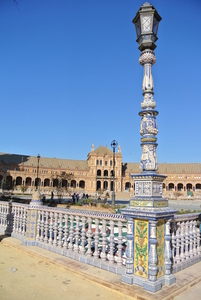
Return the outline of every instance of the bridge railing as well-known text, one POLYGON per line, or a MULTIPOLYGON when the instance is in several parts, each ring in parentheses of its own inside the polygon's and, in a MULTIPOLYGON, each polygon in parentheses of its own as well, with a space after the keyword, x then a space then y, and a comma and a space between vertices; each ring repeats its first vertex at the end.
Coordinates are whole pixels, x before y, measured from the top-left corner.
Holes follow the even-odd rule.
MULTIPOLYGON (((41 207, 38 210, 36 245, 50 250, 90 264, 112 270, 112 265, 116 265, 118 268, 126 265, 126 257, 125 253, 126 245, 127 221, 122 215, 118 214, 103 213, 77 210, 41 207), (103 264, 108 261, 109 265, 103 264)), ((116 273, 116 268, 115 266, 114 271, 116 273)))
POLYGON ((200 230, 198 221, 200 217, 200 213, 193 213, 191 214, 175 215, 173 220, 171 222, 172 256, 172 273, 175 273, 191 265, 200 261, 200 256, 201 252, 200 245, 200 230))
MULTIPOLYGON (((4 201, 0 201, 0 234, 12 234, 13 237, 20 239, 26 244, 27 236, 31 236, 30 227, 35 231, 35 236, 33 233, 34 245, 35 245, 46 249, 72 258, 120 274, 125 273, 127 240, 127 220, 123 215, 119 214, 103 213, 87 211, 46 207, 42 205, 35 210, 31 210, 29 205, 9 202, 4 201), (37 214, 37 222, 33 225, 28 226, 27 222, 28 218, 28 212, 31 214, 37 214)), ((175 215, 171 222, 171 247, 172 273, 175 273, 201 260, 200 229, 197 222, 200 217, 200 213, 193 214, 175 215)))

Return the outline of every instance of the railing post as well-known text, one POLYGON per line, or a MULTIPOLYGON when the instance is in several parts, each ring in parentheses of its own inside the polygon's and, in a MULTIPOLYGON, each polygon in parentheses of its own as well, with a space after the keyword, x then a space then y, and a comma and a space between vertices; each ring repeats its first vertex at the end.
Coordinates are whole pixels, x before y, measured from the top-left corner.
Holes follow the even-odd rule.
POLYGON ((118 223, 118 253, 117 264, 118 266, 122 266, 122 231, 123 225, 122 221, 119 220, 118 223))
POLYGON ((149 281, 155 282, 156 281, 157 271, 157 257, 156 246, 157 242, 156 235, 156 227, 157 221, 151 221, 149 222, 150 226, 150 237, 149 242, 150 248, 148 257, 149 261, 148 268, 149 272, 148 279, 149 277, 149 281))
POLYGON ((127 222, 127 239, 126 258, 126 275, 122 275, 122 281, 127 283, 129 284, 133 284, 134 266, 134 247, 133 249, 134 241, 134 223, 135 221, 131 218, 129 218, 127 222))
POLYGON ((180 223, 179 221, 176 225, 176 259, 177 265, 180 261, 180 250, 179 252, 180 248, 180 238, 181 240, 180 233, 180 223))
MULTIPOLYGON (((23 241, 23 245, 24 244, 28 246, 36 246, 40 239, 40 236, 38 236, 38 225, 41 225, 37 222, 38 220, 38 211, 40 208, 42 204, 40 192, 37 190, 33 192, 32 199, 29 205, 27 212, 27 220, 26 237, 26 241, 23 241), (38 240, 38 241, 35 240, 39 239, 38 240)), ((43 233, 44 232, 41 232, 41 236, 43 233)))
POLYGON ((83 256, 85 253, 85 247, 86 235, 86 231, 85 226, 86 218, 84 217, 82 217, 82 224, 81 239, 81 247, 80 252, 83 256))
POLYGON ((112 220, 110 220, 110 252, 109 259, 109 263, 112 264, 114 263, 114 221, 112 220))
POLYGON ((48 243, 48 234, 49 220, 49 213, 50 212, 46 211, 45 216, 45 233, 44 242, 47 243, 48 243))
POLYGON ((194 219, 193 224, 193 252, 194 256, 197 256, 197 251, 196 247, 197 243, 197 239, 196 226, 196 222, 194 219))
POLYGON ((170 219, 166 221, 165 228, 165 283, 168 285, 170 285, 176 282, 176 280, 175 276, 171 274, 171 270, 172 264, 171 260, 172 256, 171 247, 171 240, 170 227, 170 223, 171 219, 170 219))
POLYGON ((198 227, 196 231, 197 233, 197 254, 200 255, 200 228, 198 227))
POLYGON ((173 266, 174 266, 176 262, 176 257, 175 259, 176 255, 176 252, 175 254, 176 250, 176 223, 174 220, 171 224, 172 238, 172 254, 173 266))
POLYGON ((79 228, 79 223, 80 217, 78 216, 76 216, 76 227, 75 242, 74 249, 75 253, 78 253, 79 251, 79 235, 80 237, 79 228))
POLYGON ((189 235, 190 237, 190 251, 189 249, 190 258, 194 257, 193 256, 193 221, 190 221, 189 235))
POLYGON ((56 248, 57 244, 57 239, 58 225, 58 213, 56 212, 54 212, 54 221, 55 219, 54 225, 53 232, 54 230, 54 235, 53 246, 55 246, 56 248))
POLYGON ((64 216, 65 220, 64 231, 64 241, 63 248, 66 249, 67 249, 68 245, 67 241, 68 235, 68 216, 66 213, 64 216))
POLYGON ((53 212, 50 212, 50 218, 49 233, 49 238, 48 242, 51 246, 53 242, 53 212))
POLYGON ((44 211, 42 211, 41 215, 42 213, 41 219, 40 234, 40 242, 43 242, 44 240, 44 211))
POLYGON ((88 245, 87 256, 91 256, 92 254, 91 246, 92 240, 92 220, 89 216, 88 221, 88 233, 87 231, 88 239, 88 245))
POLYGON ((186 221, 185 224, 185 257, 187 261, 189 258, 189 221, 186 221))
POLYGON ((106 247, 107 243, 106 238, 106 221, 104 218, 102 221, 102 250, 101 259, 102 261, 106 261, 106 247))
POLYGON ((181 229, 180 233, 181 241, 181 251, 180 256, 182 263, 185 259, 184 250, 185 241, 184 226, 184 222, 181 222, 181 229))
POLYGON ((62 237, 63 223, 62 225, 63 221, 63 214, 61 213, 59 213, 59 234, 58 247, 61 248, 62 246, 62 237))
POLYGON ((99 219, 95 219, 95 249, 94 256, 95 258, 99 258, 98 246, 99 238, 99 219))
POLYGON ((70 227, 70 231, 69 240, 70 238, 69 246, 69 250, 73 250, 73 241, 74 227, 74 223, 73 225, 74 221, 74 216, 72 215, 70 215, 70 224, 71 222, 70 227))

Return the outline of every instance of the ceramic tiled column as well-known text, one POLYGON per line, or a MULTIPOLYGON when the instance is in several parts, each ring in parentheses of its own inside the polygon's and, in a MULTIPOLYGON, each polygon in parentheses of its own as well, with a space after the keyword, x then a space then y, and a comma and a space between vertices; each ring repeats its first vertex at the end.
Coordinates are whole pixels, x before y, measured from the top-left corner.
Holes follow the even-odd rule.
MULTIPOLYGON (((156 151, 158 145, 157 140, 158 128, 156 118, 159 112, 155 110, 156 104, 154 97, 154 85, 152 73, 152 67, 156 61, 154 50, 156 46, 158 26, 161 18, 155 8, 147 2, 141 6, 133 20, 136 29, 137 37, 137 41, 141 52, 139 61, 144 70, 143 83, 142 81, 143 98, 139 115, 141 118, 140 128, 142 153, 140 161, 141 174, 130 174, 135 183, 135 197, 131 199, 128 208, 121 210, 129 222, 133 222, 134 226, 133 231, 135 241, 132 256, 130 253, 130 247, 128 241, 128 258, 133 257, 133 282, 142 286, 146 290, 153 292, 160 290, 165 283, 167 277, 167 284, 174 283, 165 274, 170 275, 168 270, 170 262, 170 239, 169 234, 165 235, 165 231, 168 227, 169 221, 174 215, 176 211, 168 207, 168 200, 162 197, 163 182, 166 176, 157 173, 158 167, 158 163, 156 151), (168 249, 166 254, 164 249, 168 249)), ((121 277, 124 282, 130 280, 130 285, 132 282, 128 274, 132 268, 129 265, 127 275, 121 277)))

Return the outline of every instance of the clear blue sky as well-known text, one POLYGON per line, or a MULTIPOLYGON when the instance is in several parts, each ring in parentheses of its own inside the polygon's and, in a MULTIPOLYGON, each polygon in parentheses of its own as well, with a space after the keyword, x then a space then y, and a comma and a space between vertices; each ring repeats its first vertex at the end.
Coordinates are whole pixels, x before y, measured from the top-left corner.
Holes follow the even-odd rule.
MULTIPOLYGON (((124 162, 139 162, 141 157, 140 136, 140 118, 137 113, 141 110, 143 69, 139 63, 140 52, 136 40, 135 28, 131 21, 139 8, 145 1, 134 0, 18 0, 18 7, 10 0, 0 0, 0 68, 1 152, 42 156, 72 159, 86 159, 93 141, 96 146, 110 144, 114 138, 120 143, 124 162)), ((162 17, 159 27, 156 54, 156 63, 153 67, 153 73, 156 108, 159 112, 157 119, 159 129, 157 154, 159 162, 201 162, 201 95, 201 35, 200 22, 201 0, 156 0, 151 2, 162 17)))

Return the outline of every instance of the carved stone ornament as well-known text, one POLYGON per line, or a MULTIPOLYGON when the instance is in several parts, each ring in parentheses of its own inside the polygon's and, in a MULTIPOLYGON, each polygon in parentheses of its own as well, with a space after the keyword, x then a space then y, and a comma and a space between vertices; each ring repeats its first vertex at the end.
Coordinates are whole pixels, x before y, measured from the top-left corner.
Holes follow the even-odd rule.
POLYGON ((146 145, 142 145, 142 154, 140 164, 140 169, 143 171, 151 171, 149 170, 156 171, 158 168, 158 163, 156 153, 156 145, 151 145, 153 144, 148 145, 144 144, 146 145))
POLYGON ((154 63, 155 65, 156 59, 154 51, 148 50, 144 50, 141 54, 139 60, 140 64, 143 65, 147 63, 149 63, 153 65, 154 63))
POLYGON ((158 134, 158 132, 156 118, 153 116, 148 114, 143 116, 140 124, 140 134, 143 135, 147 134, 156 135, 158 134))

